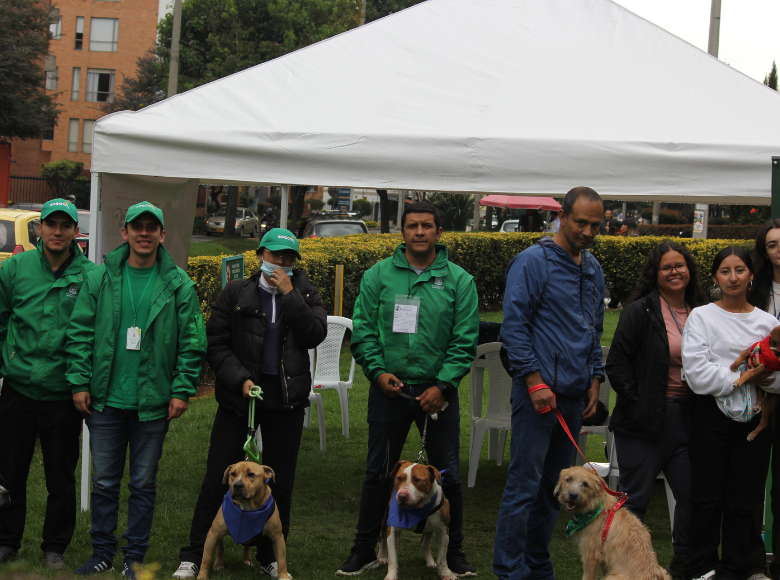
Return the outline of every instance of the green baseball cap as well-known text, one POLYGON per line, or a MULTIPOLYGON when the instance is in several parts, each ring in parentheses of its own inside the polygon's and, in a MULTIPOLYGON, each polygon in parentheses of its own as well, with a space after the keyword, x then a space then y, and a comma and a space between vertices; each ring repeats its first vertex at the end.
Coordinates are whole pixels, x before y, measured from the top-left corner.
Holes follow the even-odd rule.
POLYGON ((273 228, 264 235, 257 249, 265 248, 274 251, 293 250, 299 259, 302 259, 299 250, 299 242, 293 233, 286 229, 280 228, 273 228))
POLYGON ((45 219, 53 213, 60 211, 65 213, 78 225, 78 212, 76 206, 72 203, 63 199, 53 199, 43 204, 41 211, 41 220, 45 219))
POLYGON ((125 221, 127 223, 132 222, 144 213, 151 213, 160 223, 164 228, 163 211, 146 200, 141 202, 133 205, 128 209, 125 221))

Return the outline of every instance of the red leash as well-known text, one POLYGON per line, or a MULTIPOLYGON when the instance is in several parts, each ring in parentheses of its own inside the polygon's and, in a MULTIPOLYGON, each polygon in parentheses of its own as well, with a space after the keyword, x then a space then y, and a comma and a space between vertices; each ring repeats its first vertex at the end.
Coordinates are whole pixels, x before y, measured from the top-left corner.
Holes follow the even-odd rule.
MULTIPOLYGON (((607 518, 601 539, 603 543, 606 539, 610 527, 616 511, 622 507, 628 498, 627 494, 611 490, 606 484, 602 477, 599 478, 604 489, 608 494, 620 498, 610 509, 606 510, 607 518)), ((587 459, 587 458, 579 448, 558 408, 556 406, 555 411, 559 423, 571 441, 577 451, 595 472, 595 468, 587 459)), ((550 389, 546 384, 540 384, 528 389, 529 396, 532 393, 542 389, 550 389)), ((543 414, 548 412, 553 408, 549 405, 535 412, 539 414, 543 414)), ((554 400, 556 393, 552 393, 554 400)))

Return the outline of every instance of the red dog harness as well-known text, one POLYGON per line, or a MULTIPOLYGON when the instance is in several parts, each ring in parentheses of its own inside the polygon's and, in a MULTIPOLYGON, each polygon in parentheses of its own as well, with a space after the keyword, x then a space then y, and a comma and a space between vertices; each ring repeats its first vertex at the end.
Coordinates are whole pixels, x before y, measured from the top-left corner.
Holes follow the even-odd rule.
MULTIPOLYGON (((608 494, 619 498, 615 504, 610 509, 606 510, 607 517, 601 537, 602 545, 606 539, 615 514, 625 503, 628 498, 627 494, 611 490, 600 477, 601 485, 608 494)), ((560 411, 556 407, 555 412, 559 423, 575 447, 578 452, 593 470, 596 471, 594 466, 590 463, 585 455, 581 451, 573 437, 560 411)), ((529 395, 532 393, 542 389, 549 388, 546 384, 540 384, 529 388, 528 391, 529 395)), ((543 414, 551 411, 551 406, 549 405, 537 411, 538 414, 543 414)), ((767 351, 772 352, 768 348, 768 342, 769 338, 767 336, 767 351)), ((780 362, 775 356, 775 361, 780 362)), ((555 393, 553 392, 553 397, 555 400, 555 393)))

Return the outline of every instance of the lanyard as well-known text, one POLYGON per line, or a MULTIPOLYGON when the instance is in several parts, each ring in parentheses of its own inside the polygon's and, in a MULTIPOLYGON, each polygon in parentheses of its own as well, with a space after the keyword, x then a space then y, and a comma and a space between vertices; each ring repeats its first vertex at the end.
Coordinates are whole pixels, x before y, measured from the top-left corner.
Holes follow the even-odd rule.
MULTIPOLYGON (((683 329, 676 314, 666 299, 659 293, 659 294, 663 300, 666 304, 681 335, 682 335, 683 329)), ((687 314, 688 312, 687 307, 686 305, 685 309, 687 314)))
MULTIPOLYGON (((133 294, 132 286, 129 279, 129 269, 126 261, 125 266, 125 277, 127 280, 128 289, 132 308, 133 309, 134 317, 133 327, 137 327, 137 319, 138 307, 136 307, 133 294)), ((155 273, 151 273, 148 277, 147 283, 139 298, 139 307, 143 299, 151 284, 152 280, 156 278, 155 273)))

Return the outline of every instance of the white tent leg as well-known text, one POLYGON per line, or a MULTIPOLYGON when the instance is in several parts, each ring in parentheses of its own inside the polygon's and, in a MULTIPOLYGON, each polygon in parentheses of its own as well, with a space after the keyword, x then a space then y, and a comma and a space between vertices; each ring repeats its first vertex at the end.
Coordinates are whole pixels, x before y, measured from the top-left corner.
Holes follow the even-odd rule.
POLYGON ((95 171, 91 176, 90 211, 89 222, 90 240, 89 244, 88 257, 94 263, 99 264, 96 258, 99 254, 100 238, 98 231, 99 216, 101 205, 101 175, 95 171))
POLYGON ((90 490, 91 468, 90 441, 90 434, 85 422, 83 425, 81 460, 82 458, 81 479, 81 501, 80 503, 81 511, 90 511, 90 490))
MULTIPOLYGON (((288 213, 289 193, 289 185, 281 185, 281 208, 280 223, 279 227, 287 228, 288 213)), ((296 224, 292 224, 293 229, 296 224)))
POLYGON ((405 208, 406 191, 399 191, 398 196, 398 205, 396 227, 396 231, 401 231, 401 218, 405 208))

